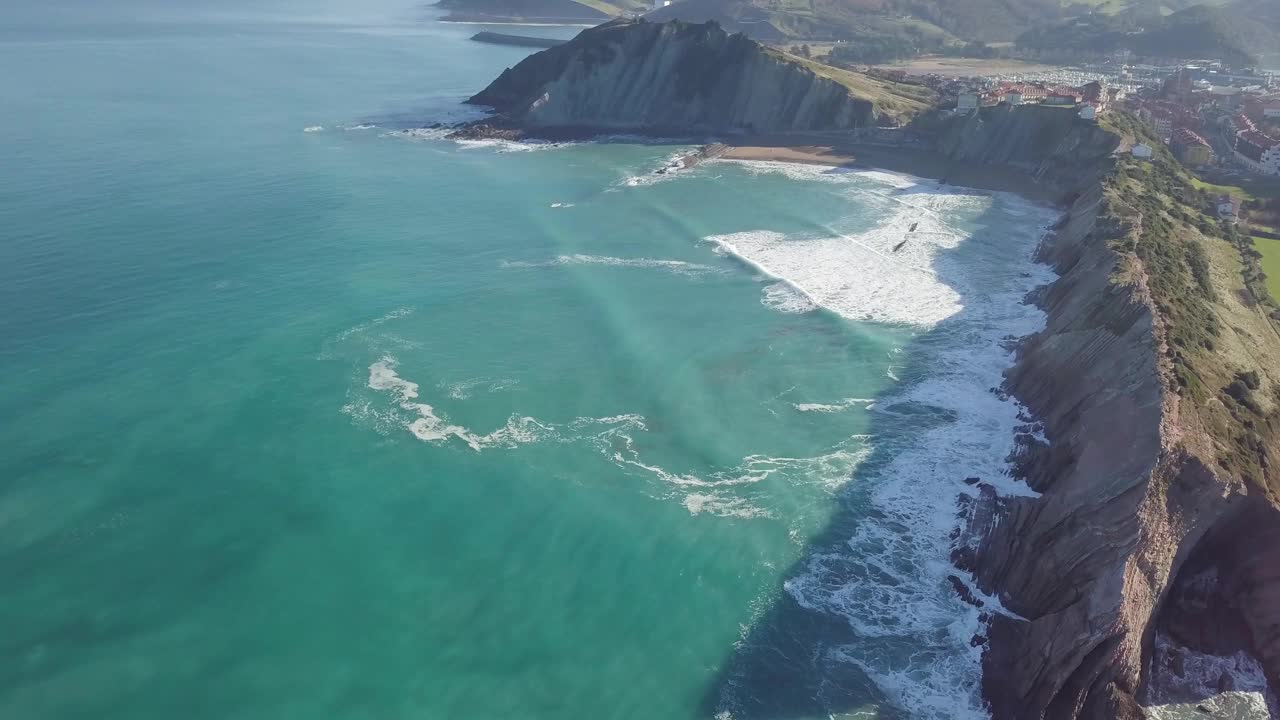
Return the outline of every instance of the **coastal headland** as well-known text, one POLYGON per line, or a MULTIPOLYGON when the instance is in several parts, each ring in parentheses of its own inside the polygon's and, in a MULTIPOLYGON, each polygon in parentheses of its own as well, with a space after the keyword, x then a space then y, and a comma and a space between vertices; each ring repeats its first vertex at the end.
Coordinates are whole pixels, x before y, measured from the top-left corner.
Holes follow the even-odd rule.
MULTIPOLYGON (((1016 358, 996 392, 1019 400, 1027 414, 1008 472, 1025 482, 1028 493, 1003 497, 983 478, 965 478, 949 560, 972 586, 999 602, 1005 611, 987 613, 988 632, 981 637, 984 703, 995 719, 1139 719, 1145 706, 1178 700, 1213 704, 1218 696, 1187 680, 1185 666, 1237 655, 1260 667, 1272 689, 1280 686, 1280 558, 1266 550, 1280 535, 1280 311, 1259 287, 1257 261, 1234 231, 1205 218, 1192 179, 1148 129, 1120 110, 1093 121, 1068 108, 998 105, 963 115, 932 109, 933 99, 917 88, 818 66, 705 24, 612 22, 519 63, 470 100, 496 109, 496 117, 459 130, 461 136, 564 137, 625 133, 720 139, 719 158, 884 168, 953 184, 1014 192, 1064 209, 1036 256, 1059 276, 1029 297, 1047 316, 1044 329, 1016 341, 1016 358), (1156 148, 1151 157, 1135 157, 1127 150, 1138 143, 1156 148)), ((1236 681, 1226 672, 1213 686, 1228 694, 1236 681)))

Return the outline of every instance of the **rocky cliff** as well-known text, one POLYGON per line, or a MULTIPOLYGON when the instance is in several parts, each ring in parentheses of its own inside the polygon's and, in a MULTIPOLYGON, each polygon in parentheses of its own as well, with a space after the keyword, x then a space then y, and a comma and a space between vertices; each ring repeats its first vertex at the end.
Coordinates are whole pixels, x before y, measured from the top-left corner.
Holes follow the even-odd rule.
POLYGON ((1181 205, 1180 170, 1162 155, 1152 164, 1123 159, 1118 170, 1107 156, 1120 138, 1056 108, 1001 108, 935 128, 939 149, 960 160, 1020 166, 1076 195, 1063 221, 1041 250, 1061 276, 1035 298, 1048 314, 1047 328, 1024 342, 1006 385, 1043 425, 1047 445, 1029 435, 1015 463, 1039 498, 998 498, 988 489, 964 508, 968 524, 954 559, 1019 617, 994 616, 984 661, 984 690, 995 718, 1139 718, 1143 701, 1182 669, 1152 663, 1156 636, 1168 637, 1188 651, 1227 654, 1245 650, 1261 660, 1274 687, 1280 673, 1280 561, 1258 544, 1280 536, 1280 515, 1275 509, 1277 423, 1277 356, 1280 338, 1242 279, 1240 253, 1225 238, 1200 232, 1181 205))
POLYGON ((695 25, 674 21, 665 23, 619 20, 585 31, 567 44, 535 54, 510 69, 467 102, 494 107, 500 122, 533 132, 569 129, 687 134, 698 133, 774 133, 848 130, 879 124, 898 124, 923 108, 927 94, 923 89, 879 81, 863 75, 814 64, 765 47, 741 35, 730 35, 713 23, 695 25))
MULTIPOLYGON (((1081 120, 1073 108, 1035 105, 1013 106, 1001 104, 961 117, 948 117, 933 123, 934 143, 937 150, 953 159, 972 164, 1012 167, 1031 173, 1038 181, 1051 183, 1058 187, 1078 189, 1093 186, 1107 168, 1107 160, 1120 139, 1095 123, 1081 120)), ((922 117, 919 127, 930 126, 930 120, 922 117)))

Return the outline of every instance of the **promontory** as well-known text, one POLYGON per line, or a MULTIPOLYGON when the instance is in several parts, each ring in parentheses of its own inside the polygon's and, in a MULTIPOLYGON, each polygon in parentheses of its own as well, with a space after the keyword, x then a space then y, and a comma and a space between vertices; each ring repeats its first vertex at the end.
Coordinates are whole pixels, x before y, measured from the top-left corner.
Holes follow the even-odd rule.
POLYGON ((1058 203, 1063 215, 1038 252, 1059 278, 1030 297, 1048 316, 1043 330, 1020 341, 1016 362, 997 391, 1017 398, 1027 409, 1028 430, 1011 462, 1030 492, 1007 498, 956 468, 962 492, 951 560, 971 585, 999 600, 1006 612, 992 613, 982 636, 985 701, 995 719, 1140 719, 1151 688, 1182 670, 1163 653, 1170 643, 1210 656, 1248 655, 1260 663, 1272 688, 1280 687, 1280 449, 1280 309, 1261 284, 1262 273, 1248 237, 1204 212, 1211 199, 1152 131, 1118 107, 1097 118, 1070 108, 1000 104, 962 113, 936 108, 929 90, 820 65, 706 24, 612 21, 519 62, 469 101, 494 108, 496 115, 461 132, 545 136, 624 132, 716 139, 736 145, 803 146, 800 155, 908 169, 916 174, 1016 190, 1058 203))

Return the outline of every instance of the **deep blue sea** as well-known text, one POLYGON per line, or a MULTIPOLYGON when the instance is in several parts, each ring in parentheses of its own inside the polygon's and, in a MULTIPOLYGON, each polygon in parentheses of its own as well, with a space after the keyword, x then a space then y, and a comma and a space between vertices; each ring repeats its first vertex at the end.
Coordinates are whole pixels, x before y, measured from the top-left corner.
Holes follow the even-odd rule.
MULTIPOLYGON (((689 145, 625 139, 557 146, 453 142, 421 126, 476 116, 459 102, 530 51, 469 41, 482 26, 447 24, 405 1, 50 2, 0 6, 0 577, 0 717, 15 720, 663 719, 982 718, 977 696, 979 611, 957 598, 946 576, 957 500, 978 476, 1012 494, 1027 490, 1005 476, 1018 407, 992 392, 1010 361, 1008 339, 1036 330, 1043 317, 1021 299, 1051 276, 1028 259, 1054 213, 1020 199, 879 172, 722 161, 659 177, 652 172, 689 145)), ((568 38, 577 28, 528 28, 524 31, 568 38)))

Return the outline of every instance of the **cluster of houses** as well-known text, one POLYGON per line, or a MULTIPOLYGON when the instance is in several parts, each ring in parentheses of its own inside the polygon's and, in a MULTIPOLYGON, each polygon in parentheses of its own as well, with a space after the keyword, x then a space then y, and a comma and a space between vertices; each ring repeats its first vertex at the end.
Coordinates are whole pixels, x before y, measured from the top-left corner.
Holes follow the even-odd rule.
POLYGON ((1170 147, 1174 155, 1183 163, 1191 167, 1203 167, 1212 164, 1214 156, 1210 143, 1200 134, 1186 127, 1179 127, 1173 132, 1169 142, 1170 147))
POLYGON ((1244 88, 1209 85, 1204 80, 1194 79, 1190 70, 1171 75, 1158 90, 1145 91, 1130 100, 1139 117, 1148 124, 1182 162, 1193 167, 1208 166, 1220 159, 1228 160, 1253 172, 1266 175, 1280 175, 1280 95, 1272 93, 1270 87, 1261 85, 1244 88), (1221 159, 1214 153, 1215 144, 1207 138, 1216 133, 1222 138, 1216 147, 1227 156, 1221 159))
POLYGON ((958 94, 956 112, 963 114, 970 113, 983 106, 992 106, 1002 103, 1013 105, 1036 104, 1074 108, 1082 119, 1093 120, 1109 106, 1124 98, 1124 91, 1116 87, 1106 87, 1101 80, 1094 80, 1078 87, 1037 82, 1002 82, 982 92, 967 92, 958 94))
POLYGON ((1258 97, 1247 99, 1240 112, 1223 118, 1222 123, 1230 138, 1234 138, 1231 142, 1235 159, 1241 164, 1255 172, 1266 175, 1280 175, 1280 128, 1275 121, 1280 120, 1280 95, 1269 97, 1258 97))

